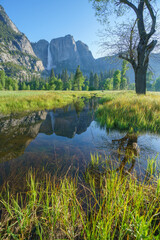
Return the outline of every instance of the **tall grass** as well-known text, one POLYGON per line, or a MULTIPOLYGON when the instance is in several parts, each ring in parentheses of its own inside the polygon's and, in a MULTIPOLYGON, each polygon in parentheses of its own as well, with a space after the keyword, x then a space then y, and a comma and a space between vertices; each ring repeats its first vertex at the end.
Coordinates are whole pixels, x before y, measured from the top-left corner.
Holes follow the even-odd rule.
MULTIPOLYGON (((27 179, 28 185, 28 192, 12 195, 8 189, 6 198, 1 197, 2 213, 0 227, 0 239, 84 239, 88 240, 133 239, 141 240, 142 239, 160 239, 160 182, 158 176, 154 183, 150 181, 138 182, 134 176, 129 175, 124 177, 115 170, 106 169, 105 174, 95 174, 87 168, 87 183, 85 184, 79 181, 77 177, 73 178, 67 176, 60 180, 52 179, 47 175, 45 181, 37 181, 33 173, 29 172, 27 179), (97 186, 97 176, 101 177, 97 186)), ((92 157, 91 167, 95 166, 97 172, 98 157, 92 157)))
POLYGON ((0 113, 11 113, 27 111, 50 109, 63 107, 72 102, 79 97, 83 97, 90 98, 93 96, 104 96, 104 92, 98 91, 100 92, 94 92, 78 91, 80 92, 72 91, 16 91, 18 92, 12 91, 0 91, 0 113))
POLYGON ((109 101, 104 99, 103 104, 99 108, 97 114, 97 118, 101 125, 106 125, 107 128, 116 128, 122 130, 127 130, 131 132, 136 131, 143 131, 160 132, 160 95, 152 94, 148 94, 145 96, 138 96, 134 94, 123 93, 119 95, 114 95, 109 101))

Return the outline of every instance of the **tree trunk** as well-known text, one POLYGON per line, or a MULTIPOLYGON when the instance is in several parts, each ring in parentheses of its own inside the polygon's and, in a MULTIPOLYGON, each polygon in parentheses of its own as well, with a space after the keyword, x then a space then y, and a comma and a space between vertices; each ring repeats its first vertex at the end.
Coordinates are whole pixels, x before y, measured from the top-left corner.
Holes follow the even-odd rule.
POLYGON ((146 78, 147 70, 148 66, 143 66, 139 67, 139 66, 134 70, 135 72, 135 81, 136 93, 139 94, 146 94, 146 78))

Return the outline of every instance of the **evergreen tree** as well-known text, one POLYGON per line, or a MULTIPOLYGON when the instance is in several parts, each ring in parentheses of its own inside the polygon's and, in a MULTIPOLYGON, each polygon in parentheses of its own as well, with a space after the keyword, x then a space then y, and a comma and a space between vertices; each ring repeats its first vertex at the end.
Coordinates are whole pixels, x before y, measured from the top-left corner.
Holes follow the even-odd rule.
POLYGON ((90 72, 89 85, 89 90, 94 90, 94 76, 93 72, 90 72))
POLYGON ((37 79, 36 77, 35 84, 35 90, 39 90, 40 84, 38 77, 37 79))
POLYGON ((78 66, 75 74, 73 87, 75 91, 76 90, 81 91, 82 89, 83 84, 84 82, 84 78, 82 72, 80 70, 80 66, 78 66))
POLYGON ((19 89, 18 82, 15 80, 13 83, 13 89, 14 91, 18 91, 19 89))
POLYGON ((100 90, 104 89, 105 80, 102 72, 101 72, 99 76, 99 89, 102 89, 100 90))
POLYGON ((0 91, 4 89, 3 88, 1 82, 0 83, 0 91))
POLYGON ((121 77, 121 71, 120 70, 116 70, 113 77, 113 90, 119 90, 120 89, 121 77))
POLYGON ((27 90, 27 87, 25 82, 23 82, 22 85, 22 90, 27 90))
POLYGON ((97 73, 95 73, 94 76, 94 89, 97 90, 99 89, 99 78, 97 73))
POLYGON ((5 89, 5 77, 6 79, 5 73, 2 69, 0 72, 0 80, 1 88, 4 89, 5 89))
POLYGON ((30 85, 28 85, 27 88, 27 90, 30 90, 30 85))
POLYGON ((55 76, 54 69, 52 67, 51 71, 50 78, 54 78, 55 76))
POLYGON ((89 80, 87 76, 84 82, 84 90, 88 91, 89 89, 89 80))
POLYGON ((65 91, 68 87, 68 83, 69 77, 67 70, 67 69, 63 70, 62 69, 62 73, 61 77, 63 84, 63 88, 65 91))
POLYGON ((57 82, 57 78, 55 76, 54 71, 52 68, 49 80, 49 90, 55 90, 56 87, 55 82, 56 80, 57 82))
POLYGON ((54 83, 55 85, 55 90, 62 90, 63 88, 63 83, 61 79, 56 79, 54 83))

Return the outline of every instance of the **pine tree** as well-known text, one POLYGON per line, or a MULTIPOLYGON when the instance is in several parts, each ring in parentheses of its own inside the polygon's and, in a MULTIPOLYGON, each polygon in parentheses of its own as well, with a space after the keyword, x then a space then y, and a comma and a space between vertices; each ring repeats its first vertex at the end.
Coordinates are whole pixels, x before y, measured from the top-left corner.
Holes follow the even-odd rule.
POLYGON ((94 89, 97 90, 99 89, 99 78, 97 73, 95 73, 94 76, 94 89))
POLYGON ((90 72, 89 85, 89 90, 94 90, 94 76, 93 72, 90 72))
POLYGON ((54 69, 52 67, 51 71, 50 78, 54 78, 55 76, 54 69))
POLYGON ((62 69, 62 73, 61 77, 63 84, 63 88, 65 91, 68 87, 68 83, 69 77, 67 70, 67 69, 63 70, 62 69))
POLYGON ((5 73, 2 69, 0 72, 0 82, 3 90, 4 88, 5 90, 5 76, 6 78, 5 73))
POLYGON ((74 86, 74 90, 76 90, 81 91, 82 89, 83 84, 84 82, 84 78, 82 72, 80 70, 80 66, 78 66, 75 74, 73 88, 74 86))

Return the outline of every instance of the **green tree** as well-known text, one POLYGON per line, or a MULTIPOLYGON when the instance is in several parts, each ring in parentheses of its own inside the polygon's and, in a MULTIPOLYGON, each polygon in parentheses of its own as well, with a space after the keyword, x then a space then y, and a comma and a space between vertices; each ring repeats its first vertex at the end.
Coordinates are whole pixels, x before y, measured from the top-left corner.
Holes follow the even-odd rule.
POLYGON ((19 89, 18 82, 16 81, 14 81, 13 85, 13 89, 14 91, 18 91, 19 89))
POLYGON ((106 79, 104 79, 104 77, 103 72, 100 72, 99 79, 99 89, 102 89, 100 90, 104 89, 104 86, 106 79))
POLYGON ((82 87, 84 82, 84 78, 82 73, 80 69, 80 66, 78 66, 75 74, 73 87, 74 89, 74 90, 78 91, 76 90, 81 91, 82 89, 82 87))
POLYGON ((97 73, 95 73, 94 76, 94 89, 97 90, 99 89, 99 78, 97 73))
POLYGON ((156 31, 157 9, 156 0, 89 0, 93 2, 93 6, 96 10, 96 14, 103 23, 109 22, 108 19, 110 14, 116 14, 115 18, 116 24, 112 23, 112 27, 117 27, 114 30, 114 34, 110 34, 110 28, 107 24, 107 29, 109 29, 106 35, 106 40, 105 45, 108 44, 109 49, 114 49, 119 55, 119 57, 128 61, 132 66, 134 70, 135 75, 135 79, 136 93, 141 94, 146 94, 146 78, 149 61, 150 54, 156 46, 157 42, 156 37, 154 40, 154 35, 156 31), (123 15, 130 19, 128 20, 116 21, 117 17, 121 16, 123 15))
POLYGON ((56 79, 54 83, 55 85, 55 90, 62 90, 63 88, 63 83, 61 79, 56 79))
POLYGON ((40 88, 40 82, 38 78, 36 78, 35 83, 35 90, 39 90, 40 88))
POLYGON ((104 84, 104 89, 107 90, 112 90, 113 88, 113 78, 107 78, 104 84))
POLYGON ((27 90, 27 87, 25 82, 23 82, 22 85, 22 90, 27 90))
POLYGON ((6 75, 5 80, 5 89, 8 90, 13 90, 13 79, 11 77, 7 77, 6 75))
POLYGON ((0 82, 3 90, 4 88, 5 90, 5 76, 6 78, 5 73, 2 69, 0 72, 0 82))
POLYGON ((128 66, 128 62, 125 60, 123 60, 122 65, 121 78, 120 89, 123 90, 127 89, 127 82, 126 73, 129 68, 128 66))
POLYGON ((0 81, 0 90, 4 90, 1 83, 0 81))
POLYGON ((89 90, 94 90, 94 76, 93 72, 90 72, 89 85, 89 90))
POLYGON ((55 75, 53 67, 51 70, 50 78, 55 78, 55 75))
POLYGON ((155 85, 154 83, 155 89, 155 91, 160 91, 160 78, 159 76, 156 80, 155 85))
POLYGON ((84 90, 87 91, 89 90, 89 81, 88 77, 86 77, 84 83, 84 90))
POLYGON ((12 85, 9 85, 8 89, 9 91, 13 91, 13 89, 12 85))
POLYGON ((56 87, 55 82, 57 81, 57 77, 56 79, 53 68, 51 71, 51 74, 49 78, 49 90, 55 90, 56 87))
POLYGON ((69 80, 69 76, 67 70, 67 69, 63 70, 62 69, 62 73, 61 77, 63 84, 63 89, 66 90, 67 90, 69 86, 68 82, 69 80))
POLYGON ((153 90, 153 86, 152 85, 154 81, 153 78, 153 72, 149 71, 148 70, 146 78, 147 82, 146 81, 147 90, 149 91, 153 90))
POLYGON ((120 70, 116 70, 113 77, 113 90, 119 90, 120 89, 121 77, 121 71, 120 70))

